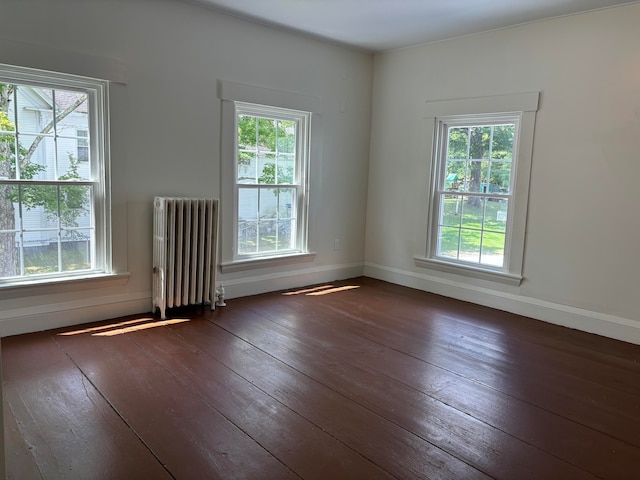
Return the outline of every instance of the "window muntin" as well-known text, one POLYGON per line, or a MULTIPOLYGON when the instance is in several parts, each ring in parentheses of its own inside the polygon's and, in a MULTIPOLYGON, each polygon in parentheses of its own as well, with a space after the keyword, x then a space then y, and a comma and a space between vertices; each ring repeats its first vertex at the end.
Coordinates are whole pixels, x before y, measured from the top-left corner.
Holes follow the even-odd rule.
POLYGON ((454 263, 475 265, 484 268, 507 271, 510 240, 510 222, 514 184, 519 115, 498 118, 494 116, 443 119, 438 122, 437 174, 434 195, 435 226, 432 230, 432 258, 454 263))
POLYGON ((109 251, 106 176, 106 82, 27 69, 0 66, 0 115, 2 122, 0 126, 0 283, 83 274, 109 272, 109 251), (81 149, 86 148, 86 158, 80 158, 81 149))
POLYGON ((236 102, 236 126, 235 177, 236 201, 235 258, 256 258, 306 252, 306 176, 308 157, 309 113, 286 109, 236 102))

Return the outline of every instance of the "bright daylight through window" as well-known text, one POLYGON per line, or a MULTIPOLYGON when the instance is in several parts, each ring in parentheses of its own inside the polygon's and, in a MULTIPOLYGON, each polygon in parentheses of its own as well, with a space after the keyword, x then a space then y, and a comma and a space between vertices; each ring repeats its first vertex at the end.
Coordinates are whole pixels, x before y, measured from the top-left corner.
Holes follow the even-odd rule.
POLYGON ((435 202, 438 206, 435 256, 458 261, 500 268, 504 268, 508 217, 512 190, 514 140, 519 118, 513 117, 490 123, 476 123, 457 122, 443 123, 441 127, 446 146, 442 149, 435 202))
POLYGON ((425 118, 431 126, 431 181, 426 255, 414 257, 416 266, 472 277, 515 285, 519 285, 522 280, 524 244, 535 118, 539 100, 539 92, 425 102, 425 118))
POLYGON ((0 65, 0 283, 109 271, 105 177, 105 129, 106 82, 0 65))
POLYGON ((309 113, 278 108, 236 103, 236 194, 237 203, 236 232, 236 258, 272 256, 306 251, 306 186, 307 144, 309 120, 309 113))

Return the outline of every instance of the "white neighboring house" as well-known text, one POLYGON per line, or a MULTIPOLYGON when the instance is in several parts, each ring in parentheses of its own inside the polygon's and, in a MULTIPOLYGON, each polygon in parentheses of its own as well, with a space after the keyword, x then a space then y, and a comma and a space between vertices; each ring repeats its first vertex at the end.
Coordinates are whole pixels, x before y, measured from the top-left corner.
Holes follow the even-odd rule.
MULTIPOLYGON (((57 127, 57 138, 52 133, 46 134, 31 157, 31 162, 44 166, 44 170, 34 177, 34 180, 51 179, 69 173, 72 158, 77 161, 77 172, 81 178, 89 178, 90 172, 87 104, 86 100, 71 113, 64 118, 57 127)), ((22 85, 17 91, 17 106, 18 132, 33 132, 34 136, 22 134, 20 144, 23 148, 28 149, 47 125, 52 121, 53 109, 53 100, 46 90, 22 85)), ((14 203, 16 228, 20 225, 22 215, 23 234, 22 238, 23 246, 28 250, 44 249, 57 244, 57 232, 43 207, 38 207, 20 212, 17 203, 14 203)), ((77 93, 56 90, 57 113, 63 111, 79 97, 77 93)), ((78 226, 90 228, 91 223, 90 215, 83 215, 76 219, 78 226)), ((11 120, 15 119, 16 103, 11 101, 8 114, 11 120)), ((20 236, 16 233, 16 245, 20 244, 20 236)), ((61 238, 63 242, 78 241, 61 238)), ((81 240, 88 245, 88 240, 81 240)))

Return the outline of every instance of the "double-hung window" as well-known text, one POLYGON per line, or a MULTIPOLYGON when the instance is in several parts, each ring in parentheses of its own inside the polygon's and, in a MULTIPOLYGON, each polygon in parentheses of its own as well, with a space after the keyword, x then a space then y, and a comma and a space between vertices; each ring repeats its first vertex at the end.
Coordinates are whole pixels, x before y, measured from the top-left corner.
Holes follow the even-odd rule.
POLYGON ((519 285, 521 280, 524 238, 534 120, 538 102, 538 93, 441 102, 426 106, 435 114, 432 118, 434 130, 431 168, 432 172, 427 253, 426 258, 416 258, 417 265, 519 285))
POLYGON ((306 183, 309 113, 244 103, 236 103, 236 152, 235 157, 236 235, 235 242, 237 258, 245 258, 306 252, 306 183))
POLYGON ((61 278, 110 272, 110 251, 107 170, 107 82, 80 77, 0 65, 0 284, 22 283, 47 278, 61 278))
POLYGON ((223 274, 256 269, 293 265, 313 261, 315 255, 310 249, 313 227, 310 223, 310 198, 309 191, 311 158, 319 159, 318 127, 321 102, 319 97, 228 81, 219 81, 217 94, 221 100, 222 123, 221 128, 222 177, 221 194, 221 270, 223 274))

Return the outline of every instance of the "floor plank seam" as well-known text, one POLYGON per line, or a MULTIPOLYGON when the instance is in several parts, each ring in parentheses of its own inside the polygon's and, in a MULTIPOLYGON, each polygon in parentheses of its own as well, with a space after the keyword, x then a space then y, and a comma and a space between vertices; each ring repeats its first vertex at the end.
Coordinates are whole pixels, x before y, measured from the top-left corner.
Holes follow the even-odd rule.
POLYGON ((490 477, 492 476, 477 466, 472 464, 467 460, 457 455, 459 454, 450 452, 426 438, 410 430, 394 421, 389 419, 359 402, 357 402, 348 396, 336 390, 330 386, 312 377, 295 367, 290 365, 259 347, 248 342, 222 326, 216 324, 218 327, 223 329, 240 340, 243 341, 277 361, 280 362, 304 376, 341 396, 341 397, 358 405, 372 414, 386 421, 395 425, 409 434, 414 436, 427 443, 433 447, 458 460, 472 468, 490 477))
MULTIPOLYGON (((320 425, 312 421, 294 409, 284 403, 263 389, 223 362, 211 355, 207 352, 199 350, 201 352, 205 355, 215 360, 241 378, 242 378, 254 387, 305 421, 317 428, 342 445, 352 451, 395 478, 400 478, 387 471, 384 467, 376 463, 374 459, 369 458, 326 430, 320 425)), ((171 331, 176 335, 180 336, 179 332, 172 329, 171 331)), ((210 321, 209 322, 217 328, 222 328, 214 323, 210 321)), ((253 344, 252 348, 256 348, 253 344)))
POLYGON ((145 448, 156 460, 160 465, 172 479, 176 480, 176 478, 168 468, 166 464, 162 461, 153 449, 148 444, 130 423, 106 396, 98 386, 94 384, 84 370, 66 350, 60 343, 54 334, 51 338, 76 367, 81 374, 84 382, 85 378, 93 387, 126 426, 135 436, 145 448))
POLYGON ((127 339, 133 343, 146 355, 159 365, 170 375, 180 382, 186 389, 199 398, 212 409, 219 413, 224 419, 248 437, 267 453, 270 455, 297 477, 301 479, 303 478, 299 475, 287 465, 264 445, 247 431, 230 418, 222 411, 210 402, 209 398, 190 386, 189 382, 184 381, 181 377, 172 372, 167 366, 150 352, 145 349, 137 342, 136 342, 134 337, 128 337, 127 339))

